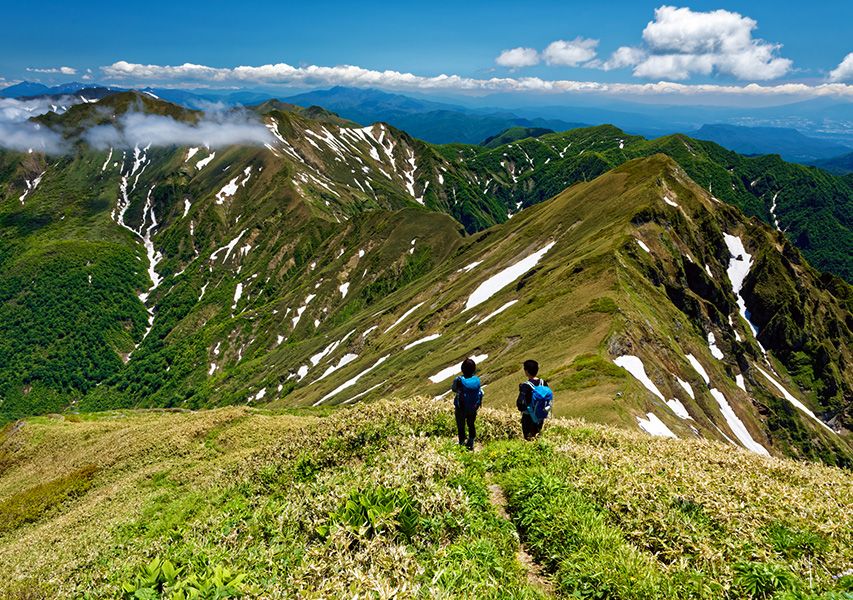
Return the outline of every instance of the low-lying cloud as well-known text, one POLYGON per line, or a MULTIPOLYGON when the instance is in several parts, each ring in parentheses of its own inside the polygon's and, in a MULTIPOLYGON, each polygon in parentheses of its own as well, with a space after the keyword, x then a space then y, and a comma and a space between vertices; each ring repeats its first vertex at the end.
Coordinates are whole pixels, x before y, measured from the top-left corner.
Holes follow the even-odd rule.
POLYGON ((59 99, 0 99, 0 148, 22 152, 35 151, 53 155, 69 152, 76 141, 82 141, 95 148, 132 148, 136 146, 166 147, 173 146, 206 146, 214 148, 232 145, 261 145, 273 141, 271 132, 253 115, 245 111, 225 110, 215 104, 194 123, 179 121, 169 116, 153 115, 136 110, 123 114, 113 122, 87 128, 75 139, 67 139, 57 132, 30 119, 50 111, 61 113, 72 105, 83 101, 78 97, 69 96, 59 99))
POLYGON ((256 120, 243 113, 229 113, 219 112, 207 113, 199 122, 192 124, 178 121, 171 117, 134 112, 122 116, 113 124, 96 126, 85 131, 81 138, 91 146, 100 149, 109 147, 120 148, 131 148, 135 146, 207 146, 213 148, 232 145, 261 145, 273 141, 270 131, 256 120))
POLYGON ((62 107, 80 101, 70 97, 56 100, 40 99, 21 100, 8 98, 0 98, 0 148, 25 152, 32 150, 52 154, 62 153, 66 147, 65 142, 60 134, 29 119, 46 113, 53 110, 58 112, 62 111, 62 107))

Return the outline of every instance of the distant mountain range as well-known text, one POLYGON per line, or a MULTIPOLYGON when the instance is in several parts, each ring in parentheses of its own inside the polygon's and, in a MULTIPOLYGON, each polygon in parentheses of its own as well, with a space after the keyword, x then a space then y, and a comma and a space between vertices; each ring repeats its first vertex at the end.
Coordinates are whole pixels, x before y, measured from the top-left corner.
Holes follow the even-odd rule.
POLYGON ((526 118, 507 110, 466 108, 462 106, 422 100, 402 95, 383 92, 378 90, 337 87, 331 89, 311 92, 285 98, 287 102, 303 106, 319 105, 344 117, 360 123, 385 122, 404 130, 416 137, 432 143, 481 143, 487 138, 512 127, 541 128, 563 131, 583 126, 581 122, 536 117, 526 118))
MULTIPOLYGON (((684 133, 698 139, 713 141, 731 150, 748 155, 778 154, 788 161, 823 166, 837 173, 849 172, 843 157, 853 150, 853 104, 821 99, 781 106, 746 110, 723 107, 666 106, 619 102, 603 102, 599 105, 534 106, 506 108, 484 106, 491 98, 482 99, 479 106, 473 106, 470 99, 457 103, 433 101, 379 90, 338 86, 284 97, 267 91, 251 90, 221 91, 148 88, 140 90, 161 99, 192 109, 207 109, 213 104, 252 106, 274 99, 305 107, 316 105, 357 123, 384 122, 404 130, 415 137, 435 144, 456 143, 478 144, 501 137, 509 129, 515 136, 526 130, 564 131, 589 124, 610 123, 629 133, 653 137, 675 133, 684 133), (796 122, 797 127, 781 126, 796 122)), ((32 82, 22 82, 0 90, 0 97, 59 96, 73 94, 95 99, 126 89, 101 84, 73 82, 51 87, 32 82)), ((502 144, 512 140, 502 138, 502 144)))
POLYGON ((815 168, 786 163, 777 156, 749 158, 680 134, 648 140, 606 125, 519 139, 491 149, 480 145, 430 145, 384 123, 362 127, 322 109, 269 100, 254 109, 254 127, 266 135, 254 145, 189 146, 159 138, 169 118, 184 132, 203 116, 145 93, 123 92, 36 117, 36 122, 70 141, 66 155, 0 150, 0 357, 0 420, 73 409, 109 409, 136 406, 193 408, 245 402, 279 407, 351 403, 379 395, 443 394, 462 356, 475 355, 487 366, 490 405, 511 408, 519 364, 530 353, 541 357, 561 399, 559 412, 639 429, 652 423, 678 437, 726 440, 754 451, 853 465, 849 438, 853 365, 849 283, 811 267, 808 261, 851 279, 850 181, 815 168), (94 148, 81 133, 118 123, 128 115, 155 117, 156 134, 94 148))
POLYGON ((851 152, 853 148, 829 141, 806 136, 794 129, 774 127, 753 127, 724 124, 706 124, 697 130, 688 133, 691 137, 715 142, 729 149, 742 154, 751 155, 778 154, 788 161, 803 163, 811 163, 816 160, 832 158, 851 152))

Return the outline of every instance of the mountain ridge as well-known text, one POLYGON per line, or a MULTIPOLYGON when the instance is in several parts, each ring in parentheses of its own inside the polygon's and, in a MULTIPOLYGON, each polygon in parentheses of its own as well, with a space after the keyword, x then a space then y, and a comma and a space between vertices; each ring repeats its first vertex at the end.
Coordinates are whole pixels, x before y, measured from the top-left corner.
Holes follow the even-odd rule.
MULTIPOLYGON (((185 148, 136 148, 134 152, 86 150, 31 167, 44 180, 20 202, 7 196, 0 224, 17 252, 3 257, 4 323, 34 323, 20 330, 5 329, 3 341, 20 363, 3 373, 6 416, 59 410, 146 406, 200 407, 236 403, 299 405, 365 401, 388 392, 441 394, 446 384, 438 376, 468 354, 485 356, 489 405, 508 406, 517 382, 517 365, 526 353, 539 353, 563 401, 557 410, 635 428, 654 417, 677 437, 749 440, 770 453, 849 464, 850 286, 814 271, 784 237, 719 200, 670 157, 657 153, 608 168, 608 153, 666 148, 696 152, 699 143, 682 136, 651 143, 606 126, 516 142, 494 151, 461 146, 433 147, 385 124, 360 128, 273 109, 262 116, 273 137, 267 147, 185 148), (559 187, 553 200, 529 205, 500 224, 466 237, 460 229, 467 215, 502 215, 509 201, 484 204, 483 184, 525 190, 523 182, 562 151, 574 165, 586 165, 590 181, 559 187), (102 288, 123 298, 119 329, 93 328, 105 355, 91 358, 97 369, 88 373, 76 344, 86 343, 78 330, 46 345, 26 332, 52 333, 52 323, 38 318, 80 303, 83 319, 104 311, 85 301, 87 290, 102 288), (53 286, 58 292, 34 306, 19 273, 22 257, 31 257, 31 285, 53 286), (612 362, 631 355, 645 365, 660 397, 612 362), (740 240, 742 261, 752 263, 737 292, 727 272, 735 260, 726 236, 740 240), (39 268, 57 252, 69 258, 62 284, 39 268), (501 283, 499 294, 474 303, 478 287, 501 283), (743 321, 740 301, 754 314, 752 326, 743 321), (712 388, 685 356, 698 360, 712 388), (549 334, 562 341, 558 353, 548 344, 549 334), (571 153, 556 141, 583 146, 571 153), (32 369, 36 355, 48 366, 32 369), (103 263, 110 247, 115 263, 103 263), (73 246, 56 246, 57 235, 73 246)), ((92 104, 80 107, 69 123, 98 112, 92 104)), ((19 155, 6 154, 6 162, 19 170, 19 155)), ((128 106, 133 95, 112 101, 128 106)))

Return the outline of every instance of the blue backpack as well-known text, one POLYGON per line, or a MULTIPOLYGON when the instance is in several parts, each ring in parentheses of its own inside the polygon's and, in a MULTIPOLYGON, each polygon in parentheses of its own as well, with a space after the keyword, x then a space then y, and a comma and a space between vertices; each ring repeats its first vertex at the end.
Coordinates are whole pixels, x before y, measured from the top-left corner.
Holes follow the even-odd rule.
POLYGON ((553 392, 542 379, 537 386, 532 382, 528 381, 528 385, 532 388, 531 400, 526 410, 534 423, 538 424, 545 420, 550 414, 552 408, 553 398, 553 392))
POLYGON ((456 394, 454 404, 456 408, 462 408, 469 413, 478 410, 482 402, 483 392, 482 392, 480 379, 476 375, 469 378, 461 377, 457 377, 454 387, 456 394))

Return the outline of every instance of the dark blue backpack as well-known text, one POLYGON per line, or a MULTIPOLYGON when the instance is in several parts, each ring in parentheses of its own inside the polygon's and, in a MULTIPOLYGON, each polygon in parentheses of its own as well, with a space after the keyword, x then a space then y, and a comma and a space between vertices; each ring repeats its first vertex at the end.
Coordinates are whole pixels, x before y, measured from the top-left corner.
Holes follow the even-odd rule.
POLYGON ((553 398, 553 392, 543 380, 538 380, 541 382, 537 385, 532 382, 528 381, 528 385, 532 388, 531 400, 527 408, 527 412, 534 423, 538 424, 545 420, 550 414, 552 408, 553 398))
POLYGON ((469 378, 461 377, 457 377, 454 388, 456 392, 454 403, 455 408, 461 408, 470 413, 478 410, 482 402, 483 393, 482 392, 480 380, 476 375, 469 378))

